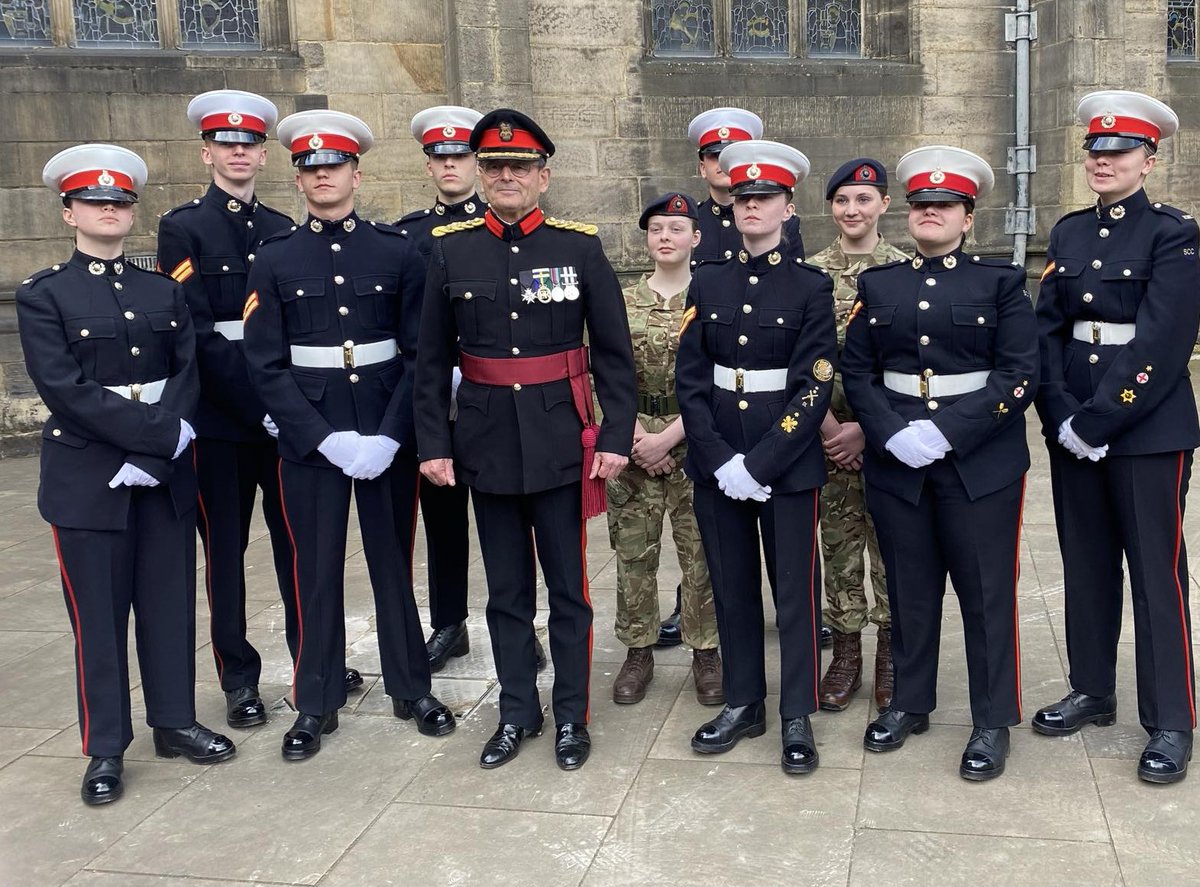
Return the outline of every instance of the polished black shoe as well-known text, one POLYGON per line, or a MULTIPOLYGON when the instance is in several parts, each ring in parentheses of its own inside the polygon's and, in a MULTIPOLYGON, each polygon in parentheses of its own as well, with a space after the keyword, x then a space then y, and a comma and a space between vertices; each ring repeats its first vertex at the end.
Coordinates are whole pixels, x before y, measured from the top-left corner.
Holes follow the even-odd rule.
POLYGON ((1154 730, 1139 760, 1137 771, 1138 777, 1144 781, 1159 784, 1168 784, 1178 782, 1185 778, 1192 753, 1192 731, 1154 730))
POLYGON ((153 728, 153 738, 156 755, 165 758, 172 758, 184 755, 193 763, 202 764, 213 764, 229 759, 236 754, 236 745, 228 738, 194 722, 191 726, 184 728, 153 728))
POLYGON ((393 711, 396 717, 407 720, 415 719, 419 733, 429 736, 443 736, 453 732, 456 728, 456 721, 453 713, 432 694, 428 694, 412 702, 393 698, 393 711))
POLYGON ((823 648, 828 648, 833 646, 834 642, 834 630, 828 626, 822 625, 820 632, 820 646, 823 648))
POLYGON ((781 765, 784 772, 790 774, 806 774, 815 770, 819 762, 819 755, 817 751, 810 718, 804 716, 785 720, 782 726, 782 736, 783 748, 781 765))
POLYGON ((225 691, 227 724, 235 728, 245 728, 263 724, 267 721, 266 707, 258 692, 258 688, 254 686, 248 686, 233 690, 225 691))
POLYGON ((485 744, 480 759, 480 766, 485 769, 493 769, 501 766, 516 757, 525 738, 541 735, 544 723, 540 722, 535 728, 527 728, 514 724, 500 723, 493 734, 485 744))
POLYGON ((84 775, 81 791, 81 797, 84 803, 92 806, 110 803, 119 799, 123 793, 122 773, 123 769, 123 761, 120 755, 110 757, 92 757, 84 775))
POLYGON ((699 727, 691 741, 691 746, 694 751, 702 753, 721 753, 732 749, 742 737, 757 737, 765 734, 765 704, 761 701, 749 705, 733 707, 726 704, 717 717, 699 727))
POLYGON ((539 673, 547 667, 547 656, 544 647, 535 634, 534 640, 535 648, 536 668, 539 673))
POLYGON ((435 630, 431 635, 426 643, 430 672, 437 672, 443 669, 450 658, 466 656, 470 650, 469 637, 465 621, 435 630))
POLYGON ((301 760, 317 755, 321 746, 321 736, 334 732, 339 726, 337 710, 325 715, 299 714, 291 729, 285 734, 282 744, 282 755, 285 760, 301 760))
POLYGON ((676 602, 674 610, 668 619, 661 622, 656 647, 669 647, 676 646, 682 643, 681 613, 681 596, 682 590, 681 585, 677 585, 676 594, 676 602))
POLYGON ((357 669, 351 668, 346 668, 344 678, 344 685, 347 692, 362 687, 364 683, 361 673, 357 669))
POLYGON ((973 781, 985 781, 998 777, 1004 773, 1010 745, 1009 727, 989 728, 974 727, 961 759, 959 772, 962 778, 973 781))
POLYGON ((892 709, 884 713, 869 724, 864 735, 864 747, 868 750, 879 752, 891 751, 900 748, 910 734, 921 734, 929 729, 929 718, 927 714, 913 714, 892 709))
POLYGON ((591 740, 586 725, 578 723, 565 723, 557 726, 556 730, 555 751, 555 756, 558 767, 565 771, 578 769, 586 763, 590 754, 591 740))
POLYGON ((1102 697, 1092 696, 1073 690, 1069 694, 1057 703, 1044 707, 1035 714, 1031 724, 1033 730, 1044 735, 1060 736, 1073 734, 1089 723, 1099 726, 1112 726, 1116 720, 1116 696, 1112 695, 1102 697))

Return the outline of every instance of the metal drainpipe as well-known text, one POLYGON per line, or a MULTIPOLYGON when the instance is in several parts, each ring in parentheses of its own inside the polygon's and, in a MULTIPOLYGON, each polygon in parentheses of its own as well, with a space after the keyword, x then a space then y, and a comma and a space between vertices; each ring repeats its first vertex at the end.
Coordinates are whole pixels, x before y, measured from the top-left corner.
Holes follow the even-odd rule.
POLYGON ((1030 10, 1030 0, 1017 0, 1016 11, 1005 15, 1005 41, 1015 44, 1016 59, 1015 72, 1015 126, 1016 144, 1008 149, 1007 172, 1016 178, 1015 201, 1006 210, 1005 233, 1013 235, 1013 263, 1024 268, 1029 235, 1036 233, 1036 211, 1030 201, 1030 176, 1036 169, 1036 147, 1030 143, 1030 45, 1037 37, 1037 13, 1030 10))

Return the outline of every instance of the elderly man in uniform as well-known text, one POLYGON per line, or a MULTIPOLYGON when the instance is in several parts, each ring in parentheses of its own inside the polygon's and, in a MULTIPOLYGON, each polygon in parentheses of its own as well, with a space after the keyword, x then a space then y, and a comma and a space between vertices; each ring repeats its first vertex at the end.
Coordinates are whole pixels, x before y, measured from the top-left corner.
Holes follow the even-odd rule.
POLYGON ((455 730, 454 715, 430 693, 430 672, 412 588, 410 559, 417 479, 412 414, 412 376, 424 263, 398 228, 362 221, 355 212, 355 193, 361 181, 358 160, 374 143, 370 129, 357 117, 332 111, 309 111, 291 115, 278 124, 280 140, 289 147, 309 215, 303 224, 263 244, 252 269, 243 317, 251 376, 279 431, 281 497, 293 552, 299 629, 293 689, 297 720, 282 742, 285 760, 309 758, 320 750, 321 736, 338 729, 338 711, 346 701, 343 593, 348 509, 353 488, 372 589, 384 685, 397 717, 415 720, 421 734, 440 736, 455 730))
POLYGON ((532 119, 512 109, 499 109, 481 119, 471 134, 489 207, 483 218, 436 228, 423 311, 415 399, 422 475, 437 485, 470 485, 489 588, 487 618, 500 685, 500 725, 485 745, 480 762, 485 769, 501 766, 517 755, 525 737, 542 731, 543 717, 536 684, 533 576, 535 548, 550 595, 549 640, 555 666, 553 713, 557 726, 554 756, 562 770, 581 768, 589 756, 589 680, 592 622, 585 561, 586 519, 603 510, 603 484, 624 469, 632 443, 636 404, 634 365, 621 289, 592 226, 546 218, 537 204, 551 182, 546 160, 555 152, 552 141, 532 119), (450 433, 451 371, 457 350, 464 378, 457 392, 458 420, 450 433), (585 328, 604 423, 595 424, 585 328))

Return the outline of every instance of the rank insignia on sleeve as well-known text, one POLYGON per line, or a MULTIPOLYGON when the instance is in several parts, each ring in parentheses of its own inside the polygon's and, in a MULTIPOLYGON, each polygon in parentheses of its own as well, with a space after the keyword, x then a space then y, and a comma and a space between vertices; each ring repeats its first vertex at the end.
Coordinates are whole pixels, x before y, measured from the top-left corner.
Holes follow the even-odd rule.
POLYGON ((574 266, 536 268, 518 273, 523 293, 532 292, 539 303, 546 304, 551 302, 574 301, 580 297, 579 276, 574 266))
POLYGON ((189 257, 183 260, 170 272, 170 276, 179 283, 183 283, 193 275, 194 271, 194 267, 191 258, 189 257))
POLYGON ((815 403, 819 395, 820 387, 814 387, 809 390, 808 393, 801 398, 806 407, 812 407, 815 403))
POLYGON ((813 375, 818 381, 827 382, 833 378, 834 373, 832 364, 828 359, 821 358, 816 361, 813 366, 813 375))
POLYGON ((1129 388, 1124 388, 1119 395, 1120 401, 1124 404, 1132 404, 1136 397, 1136 395, 1133 390, 1129 388))
POLYGON ((1009 412, 1009 409, 1004 402, 1000 402, 995 410, 991 411, 998 419, 1009 412))
POLYGON ((1043 283, 1049 275, 1055 270, 1056 264, 1053 259, 1049 259, 1046 267, 1042 273, 1040 279, 1043 283))
POLYGON ((697 311, 696 306, 692 306, 687 308, 683 314, 678 335, 681 338, 686 329, 695 318, 697 311))
POLYGON ((862 300, 856 300, 849 313, 847 323, 853 320, 858 315, 863 306, 862 300))
POLYGON ((1149 375, 1145 372, 1139 372, 1135 377, 1136 383, 1145 385, 1149 380, 1149 375))
POLYGON ((799 424, 795 417, 789 414, 784 416, 780 423, 780 426, 785 433, 790 434, 794 432, 799 424))
POLYGON ((259 299, 257 291, 252 291, 247 298, 243 310, 243 322, 247 321, 252 314, 259 306, 259 299))

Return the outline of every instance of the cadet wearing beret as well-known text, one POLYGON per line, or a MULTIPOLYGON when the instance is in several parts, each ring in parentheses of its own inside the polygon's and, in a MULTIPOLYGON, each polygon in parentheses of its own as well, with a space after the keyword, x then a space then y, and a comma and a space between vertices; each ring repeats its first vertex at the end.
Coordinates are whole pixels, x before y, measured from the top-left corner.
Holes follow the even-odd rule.
POLYGON ((286 117, 277 127, 281 142, 289 148, 309 214, 304 223, 262 244, 253 266, 244 311, 246 351, 254 383, 279 432, 281 496, 295 562, 295 595, 299 626, 292 695, 299 716, 283 740, 282 755, 289 760, 308 758, 320 750, 321 736, 338 728, 338 711, 346 702, 343 592, 348 510, 353 487, 372 590, 384 684, 397 718, 414 719, 421 734, 440 736, 455 730, 454 715, 430 693, 430 672, 412 587, 410 554, 417 493, 415 439, 412 423, 412 369, 425 266, 413 246, 396 227, 363 221, 353 209, 360 180, 359 159, 374 143, 370 129, 358 117, 333 111, 306 111, 286 117))
POLYGON ((792 190, 809 172, 808 158, 792 147, 768 141, 748 140, 729 146, 720 156, 720 165, 730 179, 736 224, 743 241, 735 259, 701 265, 693 277, 680 334, 675 385, 689 442, 685 469, 694 482, 694 506, 712 579, 724 669, 725 708, 697 730, 690 743, 697 753, 727 752, 743 737, 764 734, 766 687, 760 545, 765 549, 768 571, 775 576, 781 664, 782 769, 789 774, 809 773, 818 766, 818 754, 809 717, 817 708, 820 671, 819 561, 817 547, 818 492, 827 475, 817 430, 829 404, 837 348, 831 281, 821 270, 784 255, 783 227, 792 214, 792 190))
POLYGON ((440 485, 470 485, 488 583, 487 618, 500 685, 500 724, 481 752, 481 767, 499 767, 516 756, 525 737, 539 734, 544 723, 536 684, 534 546, 550 594, 549 641, 555 669, 552 709, 556 724, 555 761, 567 771, 584 765, 591 748, 588 731, 592 617, 585 564, 586 519, 603 510, 604 481, 620 474, 632 445, 636 400, 633 358, 621 289, 592 226, 546 218, 537 204, 551 181, 546 163, 554 144, 534 121, 517 111, 502 108, 485 115, 474 128, 469 145, 476 151, 489 208, 483 217, 437 228, 426 289, 417 366, 416 417, 423 478, 440 485), (464 378, 457 392, 458 419, 450 431, 451 369, 457 352, 464 378), (589 349, 582 344, 586 325, 590 346, 590 365, 604 419, 596 426, 589 374, 589 349))
POLYGON ((960 762, 960 776, 970 780, 992 779, 1004 773, 1011 727, 1021 720, 1016 571, 1025 477, 1030 464, 1023 417, 1037 386, 1036 323, 1020 267, 964 254, 962 246, 973 224, 975 200, 989 193, 995 180, 988 163, 970 151, 931 145, 905 154, 896 168, 909 198, 908 226, 919 250, 915 259, 865 269, 859 277, 859 299, 850 314, 842 363, 845 390, 869 443, 863 468, 867 499, 885 565, 892 627, 894 686, 891 708, 869 724, 863 741, 868 750, 882 752, 901 748, 909 734, 925 732, 935 705, 942 604, 948 574, 958 599, 964 625, 973 729, 960 762))
POLYGON ((122 245, 134 222, 134 203, 148 176, 139 156, 118 146, 90 144, 65 149, 45 164, 43 182, 63 197, 63 219, 75 232, 76 249, 69 260, 27 278, 16 292, 19 331, 29 375, 51 415, 44 428, 38 501, 40 513, 51 524, 69 619, 74 633, 79 720, 84 755, 91 756, 80 793, 85 804, 105 804, 123 795, 123 753, 132 740, 127 634, 131 607, 136 614, 136 643, 148 724, 153 728, 155 754, 207 764, 231 758, 235 744, 195 722, 195 538, 196 482, 189 445, 199 388, 192 325, 181 287, 164 276, 144 271, 125 260, 122 245))
POLYGON ((1136 769, 1142 780, 1166 784, 1185 778, 1196 720, 1187 562, 1182 521, 1194 449, 1200 441, 1200 428, 1188 368, 1200 321, 1200 293, 1197 289, 1198 227, 1191 215, 1148 198, 1142 186, 1155 166, 1157 148, 1179 127, 1177 115, 1160 101, 1136 92, 1102 91, 1083 97, 1076 116, 1087 128, 1083 166, 1087 182, 1098 198, 1096 205, 1065 215, 1052 230, 1038 306, 1043 382, 1037 401, 1050 454, 1054 505, 1064 569, 1070 694, 1036 713, 1032 728, 1047 735, 1069 735, 1090 722, 1104 727, 1115 722, 1117 645, 1121 633, 1124 555, 1132 588, 1139 720, 1150 737, 1136 769))

